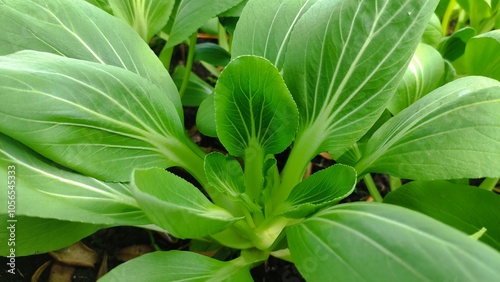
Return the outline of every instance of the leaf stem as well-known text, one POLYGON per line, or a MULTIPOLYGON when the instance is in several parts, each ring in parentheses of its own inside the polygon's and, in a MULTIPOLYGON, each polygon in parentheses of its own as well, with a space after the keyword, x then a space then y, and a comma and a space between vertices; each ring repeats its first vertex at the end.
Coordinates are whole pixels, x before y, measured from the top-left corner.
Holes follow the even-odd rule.
POLYGON ((185 71, 183 81, 181 86, 179 90, 179 94, 181 98, 182 98, 187 88, 189 81, 190 74, 192 69, 195 54, 197 38, 197 31, 190 36, 189 41, 189 48, 185 71))
POLYGON ((248 147, 245 151, 244 162, 244 174, 246 191, 245 192, 249 197, 252 201, 256 200, 259 196, 262 190, 264 180, 262 168, 263 168, 264 153, 257 141, 250 141, 248 147))
POLYGON ((369 192, 375 202, 382 202, 383 200, 383 199, 377 188, 376 184, 375 184, 371 175, 369 173, 365 175, 364 176, 363 178, 369 192))
POLYGON ((159 58, 166 70, 169 71, 170 69, 170 65, 174 47, 164 47, 160 53, 159 56, 159 58))
POLYGON ((320 137, 315 134, 315 130, 311 127, 309 127, 298 136, 297 135, 296 140, 281 174, 281 184, 279 189, 273 189, 271 196, 274 208, 276 207, 286 200, 292 189, 303 179, 307 166, 317 153, 322 141, 320 137))
POLYGON ((479 188, 486 190, 491 191, 495 188, 496 184, 500 181, 500 178, 485 178, 481 184, 480 183, 479 188))
POLYGON ((206 153, 196 144, 190 140, 188 136, 184 136, 186 137, 179 140, 181 142, 176 148, 172 148, 171 151, 175 153, 177 159, 178 165, 190 173, 210 194, 208 182, 205 174, 204 165, 204 160, 206 153))

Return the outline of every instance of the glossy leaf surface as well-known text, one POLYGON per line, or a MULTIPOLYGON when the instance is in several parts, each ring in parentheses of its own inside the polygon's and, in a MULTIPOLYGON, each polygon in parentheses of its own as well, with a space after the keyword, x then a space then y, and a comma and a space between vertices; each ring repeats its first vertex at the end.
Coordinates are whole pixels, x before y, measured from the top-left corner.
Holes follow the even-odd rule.
POLYGON ((244 191, 245 193, 244 178, 242 168, 239 162, 233 157, 216 152, 214 152, 207 155, 205 159, 205 172, 207 176, 209 184, 222 193, 232 197, 233 198, 238 198, 244 191))
POLYGON ((341 165, 334 165, 313 174, 294 187, 284 205, 286 206, 285 211, 279 214, 287 217, 296 218, 303 218, 322 208, 335 203, 341 200, 351 194, 356 184, 356 173, 352 167, 341 165))
POLYGON ((173 251, 167 252, 156 252, 147 254, 118 266, 99 280, 103 282, 120 281, 127 282, 146 281, 153 282, 176 281, 237 281, 248 282, 253 281, 250 274, 248 267, 237 265, 233 263, 220 261, 193 252, 173 251))
POLYGON ((425 95, 443 84, 443 82, 445 71, 445 64, 439 52, 431 46, 420 43, 411 61, 405 74, 394 95, 387 105, 392 114, 396 114, 409 106, 425 95))
POLYGON ((163 228, 173 235, 179 238, 195 238, 204 237, 221 231, 233 223, 238 220, 225 210, 211 203, 201 191, 185 180, 171 173, 159 168, 150 168, 152 169, 135 170, 133 174, 133 186, 132 192, 141 207, 153 223, 163 228))
POLYGON ((424 43, 429 45, 435 47, 439 44, 441 37, 442 39, 441 28, 441 23, 439 19, 436 15, 437 14, 433 14, 428 24, 425 29, 421 39, 422 43, 424 43))
POLYGON ((234 36, 232 48, 232 54, 233 58, 243 55, 254 55, 264 57, 273 63, 278 69, 282 68, 284 56, 290 36, 292 30, 300 18, 316 0, 296 0, 292 1, 280 0, 255 0, 249 2, 245 7, 240 17, 234 36))
POLYGON ((483 281, 497 281, 500 277, 500 271, 496 262, 500 260, 500 253, 483 243, 470 238, 465 234, 424 215, 398 206, 370 203, 355 203, 339 205, 320 212, 300 223, 287 228, 287 236, 291 255, 301 274, 309 281, 394 281, 402 279, 406 281, 444 281, 448 279, 483 281))
POLYGON ((311 157, 323 151, 328 151, 334 156, 338 156, 368 131, 383 111, 395 88, 400 81, 437 3, 435 0, 421 1, 390 0, 380 1, 366 0, 342 1, 318 0, 301 18, 292 31, 284 60, 283 75, 288 86, 300 111, 300 124, 298 134, 298 142, 305 142, 311 151, 311 157))
POLYGON ((500 196, 492 192, 466 185, 453 184, 449 182, 441 181, 415 181, 404 185, 396 190, 390 193, 384 198, 384 202, 401 206, 420 212, 436 219, 460 230, 468 234, 473 234, 483 227, 487 229, 485 234, 478 239, 500 251, 500 227, 498 223, 500 220, 500 214, 496 211, 500 204, 500 196))
POLYGON ((26 1, 10 0, 1 0, 0 5, 0 31, 2 35, 0 39, 0 55, 8 54, 21 50, 33 50, 47 52, 67 57, 120 67, 135 73, 152 82, 161 89, 163 95, 169 98, 176 108, 180 116, 182 116, 182 109, 178 93, 167 71, 146 43, 128 26, 120 20, 84 1, 62 0, 30 0, 26 1))
MULTIPOLYGON (((127 184, 113 183, 107 183, 69 171, 42 157, 18 142, 0 133, 0 176, 6 179, 9 174, 9 167, 13 166, 15 172, 16 216, 22 216, 105 225, 143 225, 151 223, 147 219, 130 192, 127 184)), ((1 201, 3 213, 7 212, 7 201, 1 201)))
POLYGON ((133 167, 170 166, 179 165, 183 158, 182 151, 185 146, 181 142, 190 142, 186 136, 181 122, 172 103, 164 97, 159 89, 148 81, 133 73, 120 68, 72 59, 41 52, 23 51, 11 55, 0 57, 0 131, 22 142, 41 154, 80 173, 108 181, 128 181, 133 167))
POLYGON ((466 47, 463 59, 466 67, 465 72, 471 75, 481 75, 500 80, 500 30, 495 30, 490 32, 476 36, 469 40, 466 47))
POLYGON ((443 57, 444 58, 450 61, 454 61, 464 54, 466 45, 469 40, 476 35, 476 31, 470 27, 466 27, 459 30, 454 33, 448 37, 443 39, 438 45, 437 50, 439 50, 443 57))
POLYGON ((375 172, 385 173, 402 178, 421 180, 493 177, 500 177, 500 82, 484 77, 467 77, 452 82, 433 91, 397 115, 382 126, 372 137, 368 142, 366 149, 361 160, 356 166, 358 173, 375 172))
POLYGON ((267 154, 274 154, 279 153, 286 149, 291 143, 296 131, 298 120, 297 108, 278 70, 266 59, 254 56, 243 56, 237 58, 230 63, 221 74, 217 83, 214 95, 217 132, 222 143, 232 156, 243 156, 246 150, 255 142, 267 154))

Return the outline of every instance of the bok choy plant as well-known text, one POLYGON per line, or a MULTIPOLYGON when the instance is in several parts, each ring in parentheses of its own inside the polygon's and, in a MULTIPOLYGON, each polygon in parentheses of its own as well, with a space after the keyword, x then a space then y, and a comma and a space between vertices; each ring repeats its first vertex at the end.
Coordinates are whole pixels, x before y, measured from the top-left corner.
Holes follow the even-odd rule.
MULTIPOLYGON (((231 48, 232 59, 219 76, 213 95, 208 96, 201 105, 196 122, 204 134, 217 137, 228 153, 206 153, 185 134, 180 95, 166 68, 145 42, 165 28, 171 30, 167 49, 175 45, 175 23, 168 28, 168 19, 146 27, 129 14, 116 12, 121 2, 108 0, 115 15, 128 19, 127 23, 84 1, 58 0, 0 0, 0 175, 6 181, 15 167, 16 183, 8 188, 16 192, 16 210, 11 212, 2 192, 1 221, 16 220, 16 246, 1 245, 2 256, 22 256, 55 250, 75 242, 101 228, 123 225, 137 226, 235 250, 239 256, 223 261, 187 251, 157 251, 126 262, 102 277, 100 281, 252 281, 250 269, 272 256, 293 262, 307 281, 370 281, 404 279, 412 281, 497 281, 500 277, 500 236, 498 208, 500 197, 491 191, 500 176, 500 82, 477 75, 448 80, 443 59, 437 54, 436 76, 410 80, 408 72, 418 73, 419 53, 432 52, 419 44, 436 7, 438 0, 296 0, 250 0, 244 7, 235 30, 231 48), (385 173, 396 179, 413 180, 382 198, 373 183, 371 173, 385 173), (307 165, 317 154, 327 151, 337 163, 304 178, 307 165), (364 180, 376 202, 338 203, 354 191, 355 185, 364 180), (168 171, 171 167, 180 167, 197 179, 196 185, 168 171), (278 168, 276 156, 290 147, 285 167, 278 168), (459 179, 486 178, 479 189, 459 179), (401 87, 402 81, 415 88, 401 87)), ((167 9, 182 14, 184 0, 167 9)), ((9 237, 4 227, 1 238, 9 237)))

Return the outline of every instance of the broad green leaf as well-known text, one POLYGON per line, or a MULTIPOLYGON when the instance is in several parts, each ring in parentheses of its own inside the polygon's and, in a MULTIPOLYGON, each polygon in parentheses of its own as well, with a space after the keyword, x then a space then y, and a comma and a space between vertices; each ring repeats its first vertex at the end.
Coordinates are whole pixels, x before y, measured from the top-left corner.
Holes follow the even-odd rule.
MULTIPOLYGON (((92 234, 104 226, 83 223, 79 222, 63 221, 52 219, 22 216, 16 216, 16 222, 8 222, 8 217, 3 214, 0 218, 2 220, 4 228, 0 229, 0 238, 3 243, 0 247, 0 255, 5 257, 10 255, 10 248, 15 248, 15 257, 44 253, 64 248, 92 234), (15 238, 9 241, 10 235, 9 224, 15 224, 15 238), (15 242, 15 245, 9 245, 8 242, 15 242)), ((50 206, 49 202, 46 206, 50 206)))
POLYGON ((437 14, 433 14, 427 26, 426 27, 422 36, 421 42, 432 46, 435 47, 439 44, 441 37, 442 39, 441 28, 441 23, 439 19, 436 15, 437 14))
POLYGON ((83 174, 107 181, 129 181, 132 169, 136 167, 168 166, 181 166, 189 169, 198 164, 202 170, 202 156, 193 157, 193 150, 186 149, 190 141, 184 133, 184 129, 172 103, 164 97, 158 88, 138 75, 120 68, 33 51, 23 51, 0 58, 0 131, 20 141, 46 157, 83 174))
MULTIPOLYGON (((151 223, 147 219, 130 192, 127 184, 113 183, 107 183, 69 171, 42 157, 18 142, 0 133, 0 178, 7 180, 9 175, 15 175, 14 189, 16 198, 16 216, 22 216, 105 225, 143 225, 151 223)), ((1 200, 0 205, 3 213, 7 213, 7 201, 1 200)), ((5 190, 5 199, 7 198, 7 191, 5 190)))
POLYGON ((196 120, 196 124, 200 132, 205 135, 211 137, 217 137, 217 133, 215 121, 215 116, 214 95, 210 95, 202 101, 200 105, 197 113, 196 120))
POLYGON ((232 51, 233 58, 243 55, 254 55, 266 58, 272 62, 278 69, 282 68, 285 53, 290 35, 293 28, 300 18, 316 0, 296 0, 292 1, 282 0, 251 0, 245 7, 240 17, 234 36, 232 51))
POLYGON ((500 270, 497 263, 500 259, 500 253, 483 243, 470 238, 465 234, 422 214, 398 206, 370 203, 354 203, 339 205, 320 212, 300 223, 287 228, 287 235, 290 251, 296 266, 307 281, 445 281, 449 280, 466 281, 496 281, 500 279, 500 270))
POLYGON ((166 46, 168 47, 172 47, 180 43, 193 33, 207 21, 221 13, 235 6, 244 0, 224 0, 210 1, 188 0, 181 0, 170 31, 169 34, 169 39, 166 46))
POLYGON ((405 74, 394 95, 387 105, 392 114, 396 114, 414 103, 422 97, 443 84, 443 82, 445 71, 445 64, 439 52, 432 47, 426 44, 419 44, 405 74))
POLYGON ((246 282, 253 281, 249 271, 249 266, 245 265, 240 265, 230 261, 226 262, 216 260, 212 258, 191 252, 179 251, 169 251, 167 252, 155 252, 143 255, 126 263, 120 265, 104 276, 98 281, 103 282, 121 281, 126 282, 146 281, 151 282, 178 281, 198 281, 202 282, 209 281, 213 282, 218 281, 237 281, 246 282))
POLYGON ((64 0, 0 0, 0 55, 8 54, 21 50, 33 50, 53 53, 59 55, 123 68, 135 73, 152 82, 161 90, 162 94, 171 100, 182 119, 182 108, 178 93, 167 71, 146 43, 126 24, 96 7, 84 1, 64 0))
POLYGON ((367 172, 380 172, 403 178, 423 180, 492 177, 500 177, 500 82, 484 77, 465 77, 447 84, 433 91, 397 115, 382 126, 369 140, 362 158, 356 166, 358 173, 363 174, 367 172))
POLYGON ((325 207, 338 202, 352 193, 357 182, 355 170, 352 167, 344 165, 335 165, 315 173, 294 187, 281 209, 284 210, 280 215, 293 218, 303 218, 325 207))
POLYGON ((226 66, 230 62, 231 56, 227 51, 218 45, 210 42, 201 43, 196 45, 195 60, 204 61, 210 64, 217 66, 226 66))
POLYGON ((242 2, 230 9, 220 14, 219 17, 231 17, 236 18, 240 17, 241 14, 244 8, 247 4, 250 1, 248 0, 243 0, 242 2))
POLYGON ((142 169, 133 171, 132 188, 132 192, 141 207, 153 223, 163 228, 173 235, 179 238, 193 238, 204 237, 221 231, 240 219, 234 217, 227 211, 211 203, 201 191, 185 180, 171 173, 159 168, 152 168, 150 169, 142 169))
POLYGON ((171 13, 174 6, 175 0, 108 0, 114 15, 127 23, 147 42, 167 24, 171 13))
POLYGON ((298 120, 297 108, 278 70, 266 59, 254 56, 244 56, 234 59, 222 72, 217 83, 214 96, 217 133, 222 143, 229 153, 234 156, 244 156, 247 149, 256 143, 267 154, 274 154, 279 153, 286 149, 291 143, 296 131, 298 120))
POLYGON ((468 26, 457 31, 448 37, 442 39, 438 45, 437 50, 442 54, 443 58, 450 61, 454 61, 463 55, 465 51, 466 45, 469 40, 476 35, 476 31, 468 26))
POLYGON ((218 35, 219 27, 219 21, 217 17, 216 17, 207 21, 199 28, 199 32, 200 32, 211 35, 218 35))
POLYGON ((284 79, 298 106, 300 114, 300 123, 296 143, 298 147, 308 147, 308 151, 304 153, 310 158, 323 151, 328 151, 335 157, 339 156, 370 129, 385 109, 385 104, 391 97, 402 77, 436 5, 438 0, 419 1, 391 0, 376 1, 370 0, 336 1, 318 0, 301 18, 292 31, 285 56, 283 71, 284 79))
POLYGON ((465 73, 471 75, 481 75, 500 80, 500 30, 495 30, 474 37, 468 41, 463 58, 465 67, 465 73))
POLYGON ((500 196, 492 192, 466 185, 459 185, 444 181, 415 181, 404 185, 396 190, 390 193, 384 198, 384 202, 401 206, 420 212, 458 229, 468 234, 473 234, 482 228, 486 228, 486 232, 478 239, 500 251, 500 214, 497 210, 500 205, 500 196))
POLYGON ((241 194, 245 192, 244 179, 242 168, 239 162, 233 157, 229 155, 224 155, 217 152, 209 153, 205 158, 205 173, 207 177, 209 185, 211 185, 220 192, 229 196, 234 199, 236 199, 241 196, 241 194))
MULTIPOLYGON (((213 93, 214 88, 195 74, 192 72, 189 77, 188 85, 185 93, 182 98, 182 105, 190 107, 198 107, 207 97, 213 93)), ((185 66, 178 66, 175 71, 172 77, 174 81, 178 88, 180 88, 182 84, 184 78, 185 70, 185 66)))

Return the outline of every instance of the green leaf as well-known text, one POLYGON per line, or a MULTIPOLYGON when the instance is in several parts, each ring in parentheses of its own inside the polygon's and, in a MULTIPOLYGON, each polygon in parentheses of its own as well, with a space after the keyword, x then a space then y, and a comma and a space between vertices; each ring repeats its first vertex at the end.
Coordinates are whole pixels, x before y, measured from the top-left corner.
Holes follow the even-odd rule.
POLYGON ((439 19, 436 15, 437 14, 433 14, 427 26, 426 27, 422 36, 421 42, 427 44, 431 46, 436 47, 440 41, 442 37, 441 28, 441 23, 439 19))
POLYGON ((234 217, 227 211, 211 203, 201 191, 185 180, 163 169, 157 168, 135 170, 133 174, 132 185, 132 192, 141 207, 153 223, 163 228, 173 235, 179 238, 193 238, 204 237, 216 233, 225 229, 239 219, 234 217))
POLYGON ((419 180, 495 177, 500 176, 500 82, 483 77, 466 77, 447 84, 433 91, 383 125, 369 140, 362 158, 355 167, 360 175, 369 172, 380 172, 403 178, 419 180))
POLYGON ((199 32, 201 32, 209 35, 213 35, 217 36, 218 35, 219 27, 219 21, 217 17, 211 19, 206 22, 199 28, 199 32))
POLYGON ((179 6, 169 35, 169 39, 166 45, 168 47, 172 47, 180 43, 193 33, 207 21, 221 13, 235 6, 244 0, 226 0, 210 1, 188 0, 182 0, 179 6))
POLYGON ((459 185, 444 181, 415 181, 404 185, 396 190, 390 193, 384 198, 384 202, 401 206, 420 212, 458 229, 468 234, 473 234, 482 228, 486 228, 486 233, 481 236, 479 240, 495 248, 500 251, 500 213, 496 210, 500 205, 500 196, 492 192, 466 185, 459 185))
POLYGON ((296 131, 298 120, 297 108, 278 70, 266 59, 254 56, 244 56, 234 59, 222 72, 215 88, 215 108, 217 132, 221 142, 230 154, 234 156, 244 156, 247 149, 256 143, 267 154, 274 154, 279 153, 286 149, 291 143, 296 131))
POLYGON ((176 0, 108 0, 114 15, 127 23, 147 42, 168 23, 175 1, 176 0))
POLYGON ((398 87, 395 94, 389 102, 387 107, 393 115, 398 113, 412 104, 428 93, 442 85, 445 72, 445 64, 439 52, 431 46, 420 43, 401 82, 398 87))
POLYGON ((286 210, 278 214, 286 217, 295 218, 303 218, 325 207, 336 203, 343 199, 352 193, 357 182, 355 170, 349 166, 338 164, 322 170, 315 173, 294 187, 281 210, 286 210))
POLYGON ((291 255, 298 269, 307 281, 436 281, 456 280, 473 281, 496 281, 500 279, 500 271, 497 263, 500 259, 500 254, 490 247, 469 237, 465 234, 419 213, 393 205, 369 203, 354 203, 339 205, 320 212, 300 223, 287 228, 287 236, 291 255))
POLYGON ((239 4, 224 12, 219 15, 219 19, 221 17, 230 17, 237 18, 241 16, 242 11, 249 1, 250 0, 243 0, 243 1, 239 3, 239 4))
POLYGON ((169 251, 167 252, 155 252, 143 255, 126 263, 120 265, 104 276, 98 281, 103 282, 121 281, 126 282, 146 281, 151 282, 178 281, 240 281, 244 282, 249 281, 253 281, 249 271, 249 267, 245 265, 239 265, 231 261, 227 262, 219 261, 206 256, 191 252, 177 251, 169 251))
POLYGON ((234 36, 232 51, 233 58, 243 55, 254 55, 266 58, 272 62, 278 69, 282 68, 285 52, 287 48, 287 44, 292 30, 300 18, 316 0, 296 0, 292 1, 276 0, 252 0, 246 5, 240 17, 234 36))
POLYGON ((196 120, 196 124, 200 132, 205 135, 211 137, 217 137, 217 134, 215 120, 215 116, 214 95, 209 95, 200 105, 197 113, 196 120))
POLYGON ((475 30, 469 27, 465 27, 455 32, 448 37, 442 39, 438 45, 436 50, 439 50, 445 60, 454 61, 463 55, 464 51, 465 53, 466 44, 471 38, 475 36, 476 32, 475 30))
MULTIPOLYGON (((213 93, 214 88, 195 74, 196 73, 191 72, 189 76, 189 80, 187 88, 185 93, 182 98, 182 105, 190 107, 198 107, 207 97, 213 93)), ((184 78, 186 68, 183 66, 178 66, 175 71, 172 77, 179 90, 181 86, 184 78)))
MULTIPOLYGON (((150 223, 139 208, 137 203, 130 193, 128 185, 119 183, 107 183, 69 171, 42 157, 18 142, 0 133, 0 177, 7 180, 9 175, 15 175, 14 189, 16 198, 16 216, 23 216, 106 225, 144 225, 150 223)), ((1 201, 2 214, 7 212, 7 201, 1 201)))
POLYGON ((420 1, 390 0, 378 1, 367 1, 363 0, 343 1, 318 0, 301 18, 292 31, 284 60, 283 75, 288 86, 300 111, 300 123, 296 143, 299 148, 308 147, 306 154, 310 158, 323 151, 327 151, 336 156, 340 155, 370 129, 385 109, 385 105, 394 92, 404 73, 436 5, 438 0, 420 1))
POLYGON ((96 7, 84 1, 64 0, 31 0, 27 1, 9 0, 1 0, 0 5, 1 16, 0 24, 0 55, 8 54, 21 50, 33 50, 53 53, 58 55, 120 67, 135 73, 152 82, 171 100, 182 119, 182 108, 179 96, 174 84, 167 71, 146 43, 126 24, 96 7))
POLYGON ((436 8, 435 14, 441 19, 446 11, 450 2, 450 0, 440 0, 436 8))
POLYGON ((64 248, 92 234, 104 226, 52 219, 22 216, 16 216, 16 222, 8 222, 8 218, 4 213, 0 218, 6 228, 0 229, 0 235, 1 241, 5 243, 0 246, 0 255, 5 257, 10 255, 10 248, 15 248, 15 257, 44 253, 64 248), (10 236, 9 224, 15 224, 13 231, 16 237, 11 241, 7 241, 10 236), (9 245, 7 244, 14 241, 15 245, 9 245))
POLYGON ((204 61, 210 64, 217 66, 226 66, 230 62, 231 56, 227 51, 218 45, 210 42, 201 43, 196 45, 195 60, 204 61))
POLYGON ((224 155, 217 152, 209 153, 205 158, 205 174, 207 175, 208 183, 222 193, 229 196, 234 199, 238 198, 241 194, 245 192, 244 179, 242 168, 239 162, 233 157, 229 155, 224 155))
POLYGON ((186 147, 192 143, 186 135, 183 126, 171 102, 163 96, 158 88, 136 74, 120 68, 33 51, 24 51, 0 57, 0 122, 0 131, 22 142, 41 154, 80 173, 108 181, 129 181, 132 169, 136 167, 168 166, 181 166, 191 170, 202 169, 203 156, 193 156, 194 152, 186 147))
POLYGON ((111 14, 112 14, 112 11, 110 6, 108 0, 86 0, 86 2, 90 3, 95 6, 98 7, 103 10, 111 14))
POLYGON ((481 75, 500 80, 500 56, 497 54, 500 54, 500 30, 495 30, 474 37, 468 41, 463 58, 465 67, 464 73, 471 75, 481 75))
POLYGON ((471 27, 476 29, 480 28, 480 23, 485 19, 489 18, 491 15, 491 0, 456 0, 459 5, 463 8, 469 17, 469 23, 471 27))

